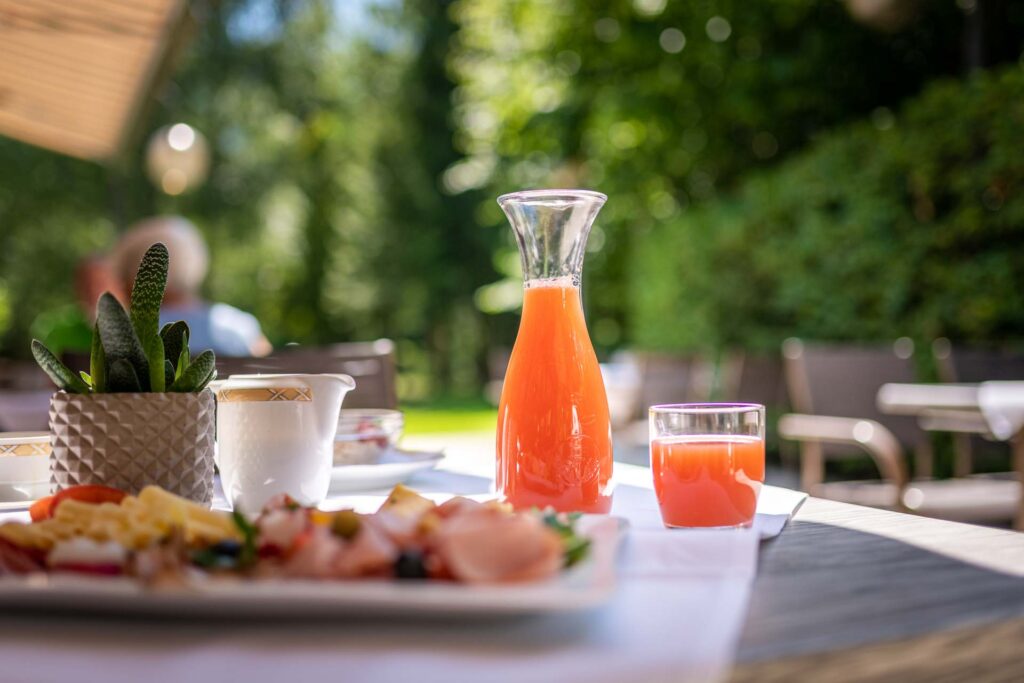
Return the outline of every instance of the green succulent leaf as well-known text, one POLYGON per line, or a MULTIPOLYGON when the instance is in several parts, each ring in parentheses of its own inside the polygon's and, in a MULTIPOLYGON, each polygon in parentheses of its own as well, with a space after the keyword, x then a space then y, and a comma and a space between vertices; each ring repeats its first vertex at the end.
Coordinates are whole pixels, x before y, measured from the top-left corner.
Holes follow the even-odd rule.
POLYGON ((90 374, 84 371, 79 371, 79 375, 80 377, 90 389, 90 390, 94 390, 93 382, 90 374))
POLYGON ((215 380, 217 376, 217 372, 216 368, 213 368, 204 380, 196 387, 195 391, 199 392, 206 388, 209 383, 215 380))
POLYGON ((118 358, 111 363, 108 376, 108 392, 115 393, 140 392, 141 388, 138 376, 133 367, 128 361, 122 358, 118 358))
POLYGON ((34 339, 31 344, 31 349, 34 357, 39 365, 61 390, 71 393, 86 394, 90 393, 90 388, 82 379, 68 368, 44 345, 38 340, 34 339))
POLYGON ((185 369, 171 387, 170 391, 186 393, 196 392, 203 386, 210 376, 211 372, 215 372, 215 356, 212 350, 206 350, 197 356, 185 369))
POLYGON ((152 392, 164 392, 166 388, 165 381, 165 369, 164 364, 165 360, 163 343, 161 339, 158 335, 154 335, 145 342, 145 352, 148 364, 149 374, 149 390, 152 392))
MULTIPOLYGON (((129 317, 122 306, 112 294, 106 292, 100 298, 98 306, 97 326, 106 358, 110 368, 108 376, 108 386, 113 385, 109 378, 113 371, 113 367, 118 360, 125 360, 134 371, 137 384, 141 379, 140 390, 149 391, 149 369, 146 355, 129 317)), ((115 391, 112 387, 107 390, 115 391)))
MULTIPOLYGON (((169 264, 169 255, 165 244, 157 242, 149 248, 142 259, 133 284, 130 297, 130 316, 132 325, 146 356, 148 367, 144 383, 148 383, 148 391, 161 392, 165 390, 164 365, 165 352, 160 333, 159 317, 161 305, 165 291, 169 264)), ((139 376, 143 377, 140 368, 136 367, 139 376)))
POLYGON ((191 358, 189 346, 189 333, 187 329, 183 337, 182 348, 177 360, 176 375, 176 379, 181 377, 190 363, 191 362, 191 358))
POLYGON ((173 383, 175 379, 175 368, 170 360, 165 360, 164 365, 165 383, 165 387, 170 387, 173 383))
POLYGON ((95 392, 102 393, 106 391, 106 376, 107 372, 106 359, 99 332, 98 324, 95 324, 93 332, 90 353, 90 375, 92 379, 92 387, 95 392))
POLYGON ((163 243, 157 242, 148 249, 141 262, 132 287, 130 298, 131 320, 137 336, 144 344, 153 337, 159 337, 160 326, 159 321, 160 308, 165 291, 169 266, 169 252, 163 243))
POLYGON ((180 359, 182 349, 187 347, 187 341, 189 330, 188 326, 183 320, 165 325, 162 329, 160 334, 164 347, 164 357, 174 365, 175 369, 175 376, 177 376, 177 364, 180 359))

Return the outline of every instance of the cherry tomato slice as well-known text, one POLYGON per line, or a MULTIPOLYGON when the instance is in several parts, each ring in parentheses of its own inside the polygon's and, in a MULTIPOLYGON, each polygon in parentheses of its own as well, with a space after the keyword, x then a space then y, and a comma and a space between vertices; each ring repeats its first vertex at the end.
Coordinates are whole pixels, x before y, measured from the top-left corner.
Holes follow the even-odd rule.
POLYGON ((45 520, 51 517, 54 499, 54 496, 46 496, 34 502, 29 509, 30 518, 34 522, 45 520))
POLYGON ((117 504, 126 496, 126 492, 111 487, 99 485, 81 485, 69 487, 55 494, 50 509, 50 516, 52 516, 60 504, 66 500, 76 500, 84 503, 99 504, 108 502, 117 504))

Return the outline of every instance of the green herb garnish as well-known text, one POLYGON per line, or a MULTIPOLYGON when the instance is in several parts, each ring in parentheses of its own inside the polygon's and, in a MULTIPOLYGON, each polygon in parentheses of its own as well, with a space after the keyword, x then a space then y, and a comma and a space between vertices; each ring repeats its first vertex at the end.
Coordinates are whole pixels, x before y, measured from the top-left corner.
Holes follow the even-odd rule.
POLYGON ((238 555, 238 565, 242 567, 250 566, 255 563, 257 556, 257 540, 258 530, 243 514, 236 510, 232 512, 232 518, 236 526, 243 536, 243 541, 241 549, 238 555))
POLYGON ((549 512, 543 515, 542 520, 547 526, 558 533, 562 540, 563 546, 564 567, 568 568, 578 563, 586 557, 591 544, 590 540, 576 533, 575 525, 582 513, 559 514, 554 512, 549 512))

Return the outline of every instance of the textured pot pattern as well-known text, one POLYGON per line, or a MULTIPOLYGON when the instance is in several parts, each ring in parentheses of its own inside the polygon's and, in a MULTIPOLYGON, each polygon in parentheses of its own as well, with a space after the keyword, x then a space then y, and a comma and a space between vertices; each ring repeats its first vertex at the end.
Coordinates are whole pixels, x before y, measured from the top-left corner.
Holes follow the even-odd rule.
POLYGON ((49 416, 52 450, 50 461, 50 480, 53 491, 80 484, 103 484, 136 493, 148 485, 155 484, 173 493, 204 504, 212 503, 214 475, 215 399, 210 389, 196 394, 172 393, 132 393, 81 395, 58 392, 52 397, 49 416))

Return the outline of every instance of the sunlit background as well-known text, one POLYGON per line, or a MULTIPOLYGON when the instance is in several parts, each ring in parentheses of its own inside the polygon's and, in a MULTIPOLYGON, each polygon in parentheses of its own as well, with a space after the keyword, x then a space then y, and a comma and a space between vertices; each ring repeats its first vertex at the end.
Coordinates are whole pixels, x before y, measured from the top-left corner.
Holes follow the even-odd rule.
POLYGON ((879 341, 908 336, 925 347, 940 336, 959 342, 1011 342, 1024 338, 1024 156, 1024 6, 1014 2, 883 0, 718 0, 328 1, 229 0, 190 3, 195 27, 169 75, 152 94, 125 152, 102 166, 0 138, 0 355, 27 358, 30 337, 46 338, 75 305, 72 282, 76 262, 109 247, 118 231, 144 216, 165 213, 188 216, 208 237, 213 263, 205 294, 256 314, 274 346, 392 338, 397 342, 400 396, 406 401, 482 397, 494 362, 514 341, 520 298, 518 254, 495 195, 523 187, 573 186, 599 189, 610 196, 590 239, 583 286, 590 330, 602 359, 621 349, 718 352, 739 348, 777 351, 785 337, 879 341))

